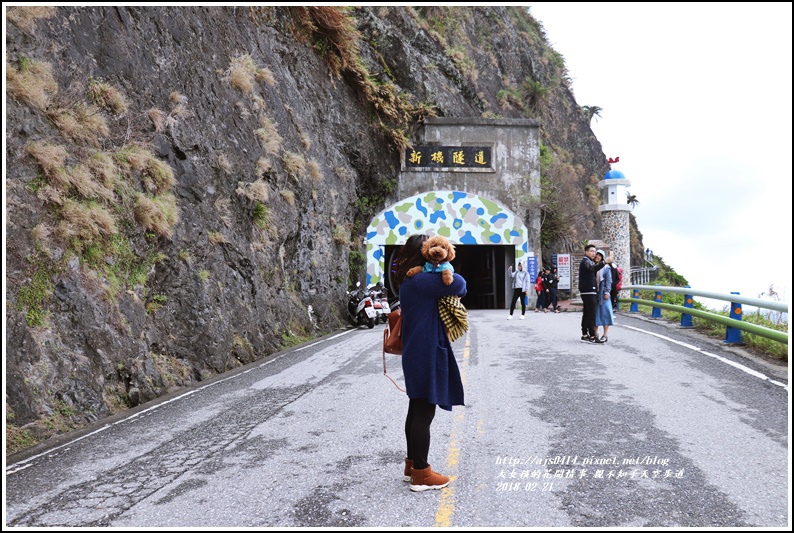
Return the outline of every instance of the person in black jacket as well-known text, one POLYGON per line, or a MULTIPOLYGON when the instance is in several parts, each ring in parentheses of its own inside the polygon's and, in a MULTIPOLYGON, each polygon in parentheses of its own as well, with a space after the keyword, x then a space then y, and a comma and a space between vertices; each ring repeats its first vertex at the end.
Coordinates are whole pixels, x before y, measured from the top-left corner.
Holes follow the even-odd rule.
POLYGON ((547 285, 549 290, 546 305, 547 309, 551 305, 554 312, 559 314, 558 301, 558 296, 557 291, 558 287, 559 277, 556 266, 552 266, 550 271, 546 278, 547 285))
POLYGON ((542 284, 542 300, 541 305, 544 313, 548 312, 548 308, 551 303, 551 287, 550 283, 551 275, 551 270, 549 266, 545 266, 543 269, 543 272, 541 276, 542 284))
POLYGON ((604 262, 596 263, 594 260, 596 252, 596 246, 592 244, 585 245, 585 255, 582 259, 579 266, 579 290, 583 303, 583 312, 581 324, 582 335, 581 341, 596 344, 603 344, 596 334, 596 327, 595 322, 597 306, 597 295, 596 272, 608 264, 611 264, 613 258, 609 257, 604 262))
POLYGON ((610 298, 613 311, 617 311, 618 292, 619 292, 617 287, 620 279, 620 274, 617 265, 613 262, 610 266, 611 270, 612 280, 610 291, 610 298))

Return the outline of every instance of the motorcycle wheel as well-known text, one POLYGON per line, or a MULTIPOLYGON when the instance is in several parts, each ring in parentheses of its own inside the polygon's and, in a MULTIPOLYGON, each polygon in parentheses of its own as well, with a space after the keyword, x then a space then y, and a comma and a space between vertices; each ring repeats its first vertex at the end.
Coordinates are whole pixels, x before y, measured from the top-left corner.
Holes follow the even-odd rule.
POLYGON ((348 314, 348 319, 351 326, 356 327, 358 326, 358 322, 356 318, 350 317, 348 314))
POLYGON ((367 324, 369 329, 373 329, 375 325, 375 318, 373 317, 371 318, 369 318, 367 324))

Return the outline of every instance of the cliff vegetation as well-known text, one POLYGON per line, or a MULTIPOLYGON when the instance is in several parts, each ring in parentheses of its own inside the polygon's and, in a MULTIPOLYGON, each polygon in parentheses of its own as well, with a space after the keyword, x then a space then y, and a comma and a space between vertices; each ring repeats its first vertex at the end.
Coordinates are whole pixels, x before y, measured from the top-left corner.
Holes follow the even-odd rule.
POLYGON ((6 425, 7 454, 269 355, 342 326, 347 284, 363 278, 362 242, 366 226, 396 188, 400 149, 416 140, 421 121, 428 116, 532 118, 541 121, 543 193, 530 208, 543 210, 543 248, 563 253, 600 234, 597 183, 609 167, 590 126, 592 108, 579 107, 572 93, 563 57, 549 46, 540 23, 518 7, 139 7, 131 6, 57 7, 21 6, 6 9, 6 252, 6 425))

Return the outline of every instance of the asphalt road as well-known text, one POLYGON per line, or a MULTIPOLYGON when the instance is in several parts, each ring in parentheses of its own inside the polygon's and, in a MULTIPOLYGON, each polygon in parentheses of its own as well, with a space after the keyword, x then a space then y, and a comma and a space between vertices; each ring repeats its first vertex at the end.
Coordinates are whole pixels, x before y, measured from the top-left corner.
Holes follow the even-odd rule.
MULTIPOLYGON (((507 311, 470 311, 471 332, 453 345, 464 380, 467 406, 437 412, 432 428, 430 464, 454 479, 446 490, 411 493, 402 478, 406 397, 382 374, 382 327, 344 330, 289 350, 56 441, 55 447, 29 456, 16 456, 6 465, 6 527, 357 527, 790 527, 789 372, 737 355, 737 351, 687 330, 632 315, 618 314, 607 345, 595 346, 579 342, 580 313, 528 314, 526 320, 506 321, 507 311)), ((401 383, 400 357, 387 355, 390 374, 401 383)))

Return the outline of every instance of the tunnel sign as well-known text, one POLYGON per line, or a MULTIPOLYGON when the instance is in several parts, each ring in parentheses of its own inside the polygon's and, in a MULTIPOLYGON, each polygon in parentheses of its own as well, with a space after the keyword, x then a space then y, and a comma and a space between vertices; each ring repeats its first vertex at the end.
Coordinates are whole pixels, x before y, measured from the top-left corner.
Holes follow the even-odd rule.
POLYGON ((486 169, 492 169, 491 147, 463 146, 428 146, 424 145, 406 149, 404 154, 405 170, 412 170, 423 169, 453 170, 458 168, 469 169, 481 168, 486 169))

